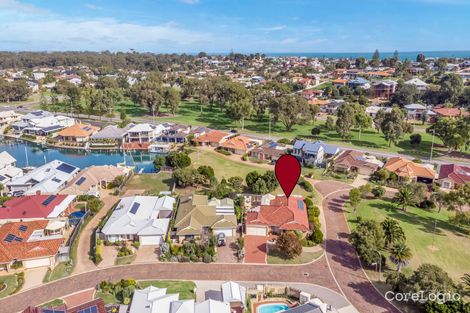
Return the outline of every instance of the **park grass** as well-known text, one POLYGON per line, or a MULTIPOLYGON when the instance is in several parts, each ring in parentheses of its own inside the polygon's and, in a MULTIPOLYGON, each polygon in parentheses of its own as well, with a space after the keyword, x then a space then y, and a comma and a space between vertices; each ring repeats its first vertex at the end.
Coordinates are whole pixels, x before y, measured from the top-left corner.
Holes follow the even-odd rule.
MULTIPOLYGON (((196 287, 195 283, 191 281, 165 281, 149 280, 147 281, 138 281, 138 285, 140 289, 144 289, 149 286, 152 286, 160 288, 167 288, 167 294, 180 294, 180 300, 195 299, 195 295, 194 290, 196 287)), ((118 304, 119 300, 112 294, 100 291, 95 292, 95 298, 101 298, 107 304, 118 304)))
MULTIPOLYGON (((446 270, 454 280, 459 281, 463 274, 468 273, 470 269, 469 261, 470 257, 470 239, 465 231, 449 222, 449 216, 455 213, 444 211, 439 212, 412 207, 408 208, 407 212, 404 212, 391 202, 387 200, 363 200, 358 207, 357 213, 347 212, 347 220, 353 230, 357 224, 357 217, 359 217, 377 220, 379 223, 387 217, 391 217, 399 221, 405 233, 407 239, 406 242, 413 254, 412 258, 409 265, 410 269, 404 268, 405 272, 415 269, 420 265, 424 263, 429 263, 437 265, 446 270), (433 234, 435 221, 437 221, 435 236, 433 234), (433 246, 433 236, 434 238, 434 249, 433 246)), ((387 260, 387 265, 392 269, 396 268, 394 264, 387 260)))
POLYGON ((280 257, 275 249, 272 249, 268 251, 267 262, 269 264, 303 264, 311 262, 319 257, 323 254, 323 250, 319 251, 311 252, 304 252, 299 256, 295 258, 291 259, 287 259, 280 257))
POLYGON ((1 291, 0 292, 0 298, 6 297, 15 291, 17 284, 17 277, 14 273, 13 275, 3 276, 0 277, 0 281, 4 282, 7 286, 6 288, 1 291))
POLYGON ((144 190, 148 194, 157 194, 162 191, 170 191, 173 184, 173 180, 170 172, 162 172, 148 174, 134 175, 131 179, 127 184, 127 190, 144 190))

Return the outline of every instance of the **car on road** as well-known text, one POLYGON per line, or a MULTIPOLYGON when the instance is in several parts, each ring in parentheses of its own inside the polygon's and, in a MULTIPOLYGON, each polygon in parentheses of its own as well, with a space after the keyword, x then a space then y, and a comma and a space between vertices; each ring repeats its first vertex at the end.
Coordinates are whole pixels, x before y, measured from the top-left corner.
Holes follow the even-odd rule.
POLYGON ((225 238, 225 234, 223 233, 219 233, 217 236, 217 246, 219 247, 224 246, 226 245, 225 238))

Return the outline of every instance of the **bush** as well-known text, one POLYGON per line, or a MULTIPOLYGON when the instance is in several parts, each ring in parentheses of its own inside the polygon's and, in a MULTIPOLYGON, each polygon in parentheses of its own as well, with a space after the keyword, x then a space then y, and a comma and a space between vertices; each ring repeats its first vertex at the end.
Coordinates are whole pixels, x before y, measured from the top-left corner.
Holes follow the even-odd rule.
POLYGON ((312 209, 314 205, 313 206, 313 202, 311 198, 308 197, 304 199, 304 202, 308 210, 312 209))
POLYGON ((313 192, 313 190, 314 190, 312 185, 302 177, 300 179, 299 177, 298 185, 302 187, 305 191, 309 192, 313 192))
POLYGON ((231 152, 224 149, 220 147, 219 147, 214 150, 224 155, 228 156, 232 154, 231 152))
POLYGON ((420 144, 422 140, 422 136, 419 134, 413 134, 411 135, 410 136, 410 144, 413 145, 418 145, 420 144))
POLYGON ((23 267, 23 263, 20 261, 14 261, 12 265, 11 266, 12 269, 17 269, 23 267))
POLYGON ((322 243, 324 238, 323 234, 319 227, 316 227, 314 230, 314 231, 311 236, 311 240, 316 244, 320 244, 322 243))
POLYGON ((319 217, 320 213, 320 209, 316 206, 314 206, 308 211, 309 215, 313 215, 315 217, 319 217))
POLYGON ((206 263, 210 263, 212 262, 212 258, 211 255, 210 255, 206 253, 207 254, 204 254, 203 258, 203 262, 206 263))
POLYGON ((377 186, 373 188, 372 191, 371 191, 375 198, 380 198, 384 196, 385 192, 385 188, 381 186, 377 186))
POLYGON ((103 244, 106 246, 110 246, 114 244, 107 239, 106 238, 103 242, 103 244))
POLYGON ((125 246, 122 246, 119 250, 117 256, 120 257, 128 256, 133 254, 132 250, 131 250, 125 246))
POLYGON ((133 241, 131 245, 135 248, 138 249, 139 249, 140 245, 140 241, 133 241))
POLYGON ((283 138, 280 139, 276 142, 283 144, 291 145, 294 142, 291 139, 283 138))
POLYGON ((249 154, 243 154, 241 158, 243 161, 248 161, 249 156, 247 155, 249 154))
POLYGON ((276 243, 276 247, 279 252, 282 256, 286 258, 291 259, 301 254, 302 252, 302 246, 299 239, 297 235, 291 232, 284 232, 277 238, 276 243))
POLYGON ((95 253, 94 262, 97 265, 101 263, 103 259, 101 254, 95 253))

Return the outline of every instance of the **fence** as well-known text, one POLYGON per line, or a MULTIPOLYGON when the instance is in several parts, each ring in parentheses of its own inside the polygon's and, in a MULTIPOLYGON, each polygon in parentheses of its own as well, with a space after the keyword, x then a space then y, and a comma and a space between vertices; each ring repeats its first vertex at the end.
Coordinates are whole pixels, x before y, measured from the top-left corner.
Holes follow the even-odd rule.
MULTIPOLYGON (((66 244, 66 247, 71 247, 79 234, 80 234, 80 231, 83 226, 85 219, 90 215, 90 211, 86 211, 86 213, 81 217, 80 221, 76 224, 74 229, 73 230, 71 235, 68 240, 66 244)), ((69 252, 70 254, 70 249, 69 252)))

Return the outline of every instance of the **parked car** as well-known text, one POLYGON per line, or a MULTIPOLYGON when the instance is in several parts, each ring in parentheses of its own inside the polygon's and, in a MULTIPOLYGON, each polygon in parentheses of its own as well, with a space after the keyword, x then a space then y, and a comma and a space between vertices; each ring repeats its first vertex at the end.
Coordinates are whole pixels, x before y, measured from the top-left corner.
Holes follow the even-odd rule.
POLYGON ((225 238, 225 234, 223 233, 219 233, 217 237, 217 246, 224 246, 226 245, 225 238))

